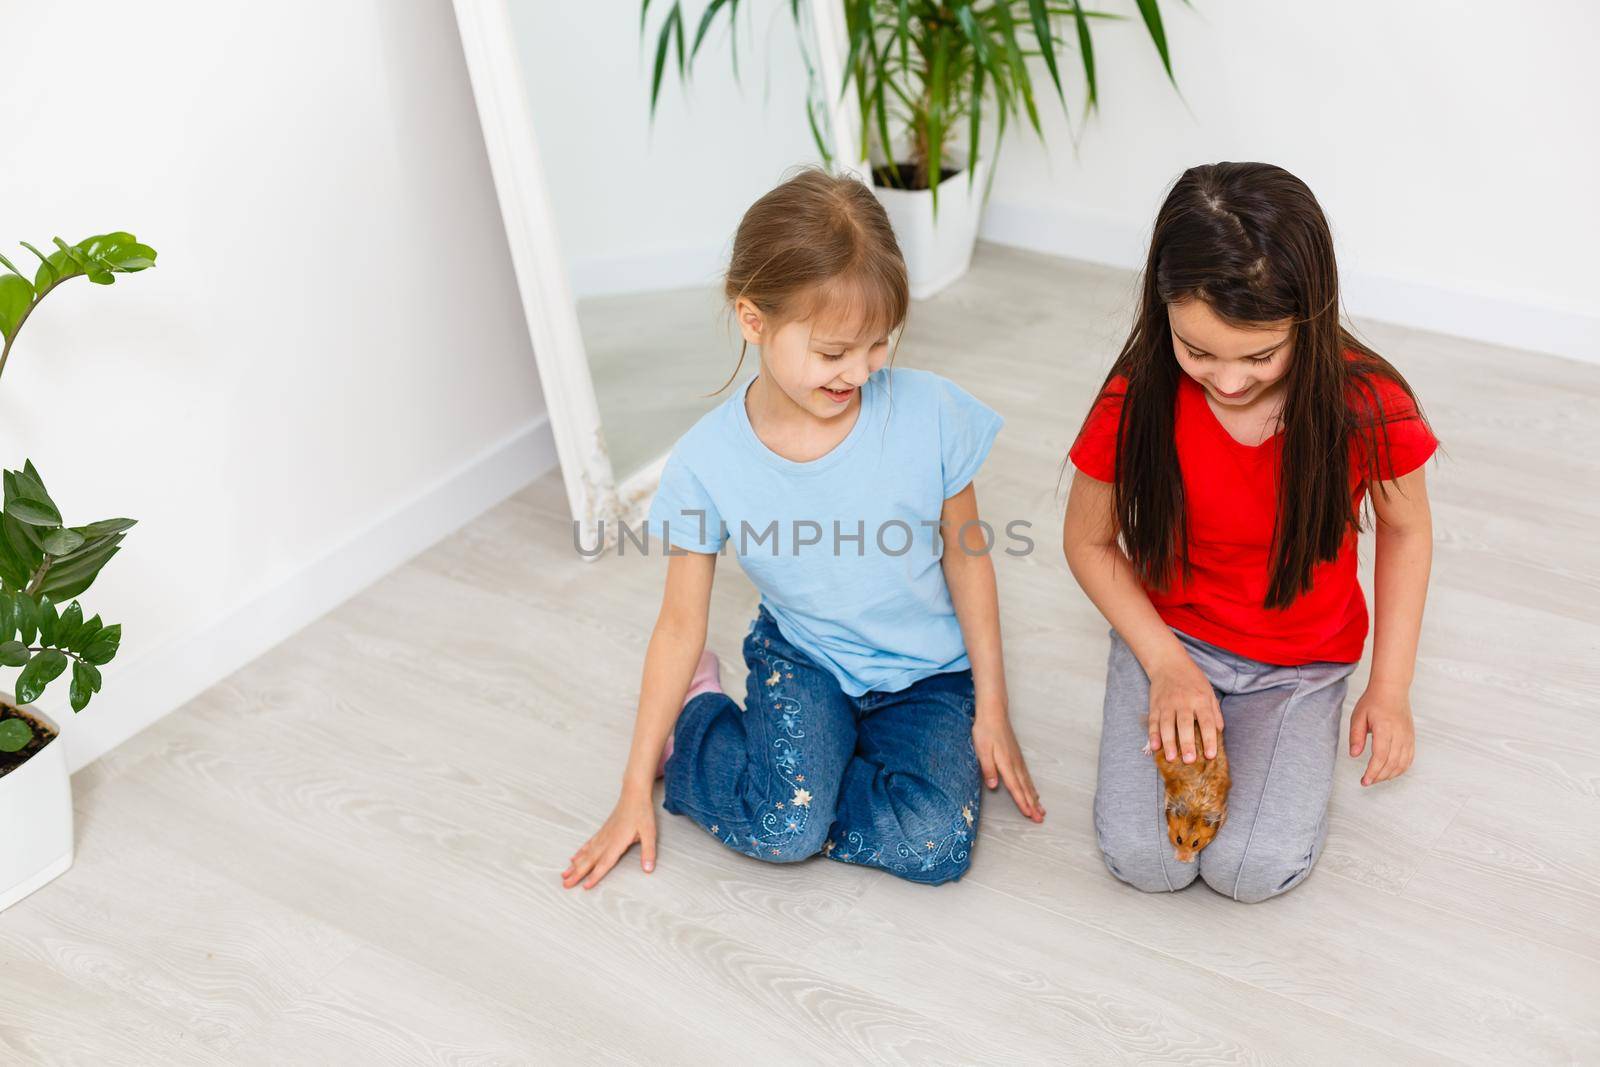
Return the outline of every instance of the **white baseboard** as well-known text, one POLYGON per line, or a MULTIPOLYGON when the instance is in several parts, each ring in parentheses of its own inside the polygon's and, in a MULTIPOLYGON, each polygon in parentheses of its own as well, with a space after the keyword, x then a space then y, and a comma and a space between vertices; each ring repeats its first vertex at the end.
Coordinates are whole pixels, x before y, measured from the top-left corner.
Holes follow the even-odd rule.
POLYGON ((217 683, 403 563, 521 489, 558 464, 548 415, 541 415, 433 482, 271 591, 128 662, 106 669, 106 689, 82 715, 74 716, 66 702, 66 685, 58 685, 39 705, 61 725, 68 771, 76 771, 217 683))
MULTIPOLYGON (((1343 302, 1351 315, 1483 342, 1548 353, 1591 363, 1600 363, 1600 314, 1542 305, 1366 273, 1343 276, 1343 302)), ((1133 270, 1142 269, 1150 235, 1118 220, 992 201, 985 212, 979 238, 1001 244, 1133 270)))

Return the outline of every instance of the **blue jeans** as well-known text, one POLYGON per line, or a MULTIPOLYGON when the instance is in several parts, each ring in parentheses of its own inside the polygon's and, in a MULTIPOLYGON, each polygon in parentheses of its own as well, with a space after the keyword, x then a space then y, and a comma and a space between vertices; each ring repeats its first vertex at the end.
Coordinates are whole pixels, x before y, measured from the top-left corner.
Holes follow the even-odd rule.
POLYGON ((664 809, 691 818, 730 848, 769 863, 795 862, 820 853, 832 860, 882 868, 911 881, 935 884, 962 877, 970 863, 980 807, 980 772, 972 741, 974 694, 971 669, 932 675, 900 691, 847 696, 832 675, 785 640, 763 605, 742 643, 748 674, 745 709, 724 693, 705 692, 688 701, 674 728, 674 750, 665 767, 664 809))

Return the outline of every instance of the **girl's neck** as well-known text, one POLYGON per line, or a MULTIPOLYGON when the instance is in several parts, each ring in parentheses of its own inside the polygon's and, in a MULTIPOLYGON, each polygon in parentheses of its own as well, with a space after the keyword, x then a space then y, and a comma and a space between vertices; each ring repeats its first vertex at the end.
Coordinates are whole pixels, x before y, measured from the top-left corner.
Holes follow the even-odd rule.
POLYGON ((746 414, 751 426, 762 443, 783 458, 796 462, 808 462, 827 454, 848 436, 860 414, 862 389, 855 390, 847 410, 832 418, 822 419, 798 404, 776 385, 764 362, 744 398, 746 414))
POLYGON ((1286 382, 1281 378, 1244 408, 1218 404, 1202 385, 1201 390, 1202 397, 1216 419, 1234 439, 1247 446, 1258 446, 1272 438, 1281 428, 1281 415, 1286 394, 1286 382))

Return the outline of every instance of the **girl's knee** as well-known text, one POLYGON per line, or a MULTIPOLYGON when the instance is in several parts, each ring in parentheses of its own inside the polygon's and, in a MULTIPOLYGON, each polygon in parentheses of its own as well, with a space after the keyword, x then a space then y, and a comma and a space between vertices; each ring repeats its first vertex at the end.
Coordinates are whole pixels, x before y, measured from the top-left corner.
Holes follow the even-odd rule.
POLYGON ((1187 865, 1184 875, 1175 879, 1167 872, 1159 859, 1130 859, 1126 856, 1101 848, 1101 857, 1109 872, 1120 881, 1146 893, 1165 893, 1180 890, 1191 884, 1198 873, 1195 864, 1187 865))
POLYGON ((787 826, 776 831, 766 829, 748 836, 740 845, 747 854, 764 862, 779 864, 796 863, 820 854, 824 851, 826 836, 825 830, 795 829, 787 826))
POLYGON ((966 874, 970 868, 971 862, 970 850, 964 850, 958 855, 947 856, 926 866, 919 865, 902 870, 890 870, 904 879, 918 884, 939 885, 958 880, 966 874))
POLYGON ((960 879, 970 869, 972 848, 976 838, 978 801, 973 799, 959 804, 949 803, 934 811, 924 810, 917 814, 902 814, 897 827, 881 837, 875 829, 838 831, 838 837, 824 842, 823 851, 828 857, 842 862, 879 867, 907 881, 935 885, 960 879))
POLYGON ((1096 837, 1102 860, 1111 874, 1119 880, 1143 892, 1150 893, 1172 892, 1188 887, 1198 874, 1199 863, 1181 865, 1182 869, 1176 874, 1169 870, 1163 854, 1170 851, 1165 840, 1151 828, 1136 833, 1132 827, 1120 829, 1109 827, 1097 819, 1095 827, 1096 837))
POLYGON ((1195 881, 1198 864, 1179 864, 1180 870, 1173 872, 1165 857, 1171 850, 1151 811, 1144 809, 1139 817, 1131 817, 1124 810, 1121 817, 1112 817, 1109 813, 1115 808, 1103 797, 1096 797, 1094 808, 1094 839, 1107 870, 1119 881, 1124 881, 1143 893, 1173 893, 1195 881))
POLYGON ((1201 853, 1201 876, 1211 888, 1242 903, 1258 903, 1288 891, 1304 880, 1312 870, 1320 851, 1321 839, 1308 843, 1283 841, 1253 842, 1240 850, 1216 850, 1215 843, 1201 853))

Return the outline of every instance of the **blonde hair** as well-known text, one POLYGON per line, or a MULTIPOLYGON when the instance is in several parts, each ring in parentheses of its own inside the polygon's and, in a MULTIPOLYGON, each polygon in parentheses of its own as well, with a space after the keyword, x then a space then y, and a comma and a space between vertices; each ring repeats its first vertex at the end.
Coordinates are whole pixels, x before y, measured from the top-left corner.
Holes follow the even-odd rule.
MULTIPOLYGON (((745 213, 738 228, 723 287, 730 315, 741 298, 751 301, 766 319, 766 330, 774 330, 785 323, 810 319, 819 309, 863 319, 871 329, 891 334, 905 323, 911 300, 906 266, 887 214, 869 186, 849 175, 833 175, 817 166, 807 166, 761 197, 745 213)), ((750 344, 745 340, 732 375, 716 392, 726 389, 737 376, 750 344)))

